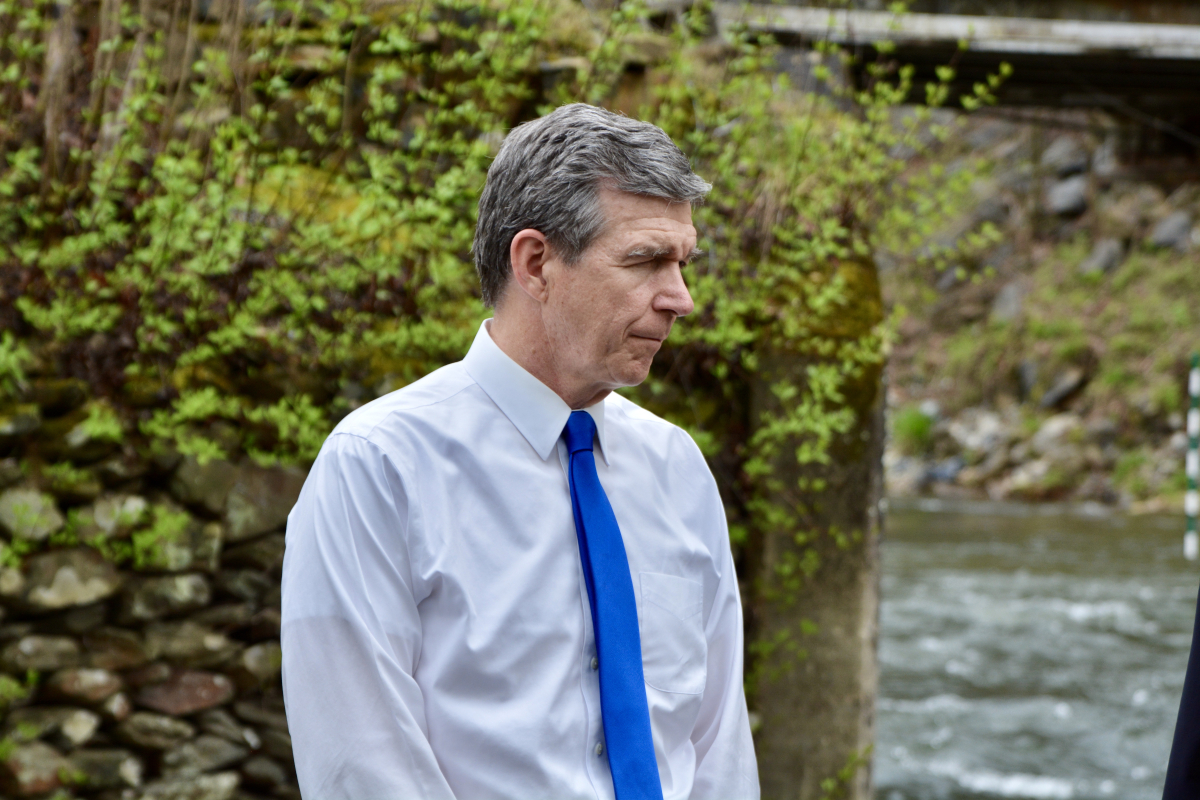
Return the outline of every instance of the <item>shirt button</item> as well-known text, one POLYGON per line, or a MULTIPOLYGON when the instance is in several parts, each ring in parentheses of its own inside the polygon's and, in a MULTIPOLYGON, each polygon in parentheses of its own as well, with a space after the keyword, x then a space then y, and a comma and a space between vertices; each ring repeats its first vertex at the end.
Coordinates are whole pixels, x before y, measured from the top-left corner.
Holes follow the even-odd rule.
POLYGON ((598 670, 599 662, 597 657, 592 657, 590 664, 592 671, 598 670))
POLYGON ((594 751, 597 756, 603 756, 604 752, 604 746, 602 742, 598 742, 595 747, 594 751))

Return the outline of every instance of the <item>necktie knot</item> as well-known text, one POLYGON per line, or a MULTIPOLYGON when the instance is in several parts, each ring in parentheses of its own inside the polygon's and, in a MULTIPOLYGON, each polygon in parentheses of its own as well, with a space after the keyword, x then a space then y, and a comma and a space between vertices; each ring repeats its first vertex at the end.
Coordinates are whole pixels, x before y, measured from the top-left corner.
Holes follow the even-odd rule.
POLYGON ((571 412, 563 433, 566 439, 567 448, 570 454, 582 451, 593 451, 593 443, 597 428, 594 421, 589 413, 580 410, 571 412))

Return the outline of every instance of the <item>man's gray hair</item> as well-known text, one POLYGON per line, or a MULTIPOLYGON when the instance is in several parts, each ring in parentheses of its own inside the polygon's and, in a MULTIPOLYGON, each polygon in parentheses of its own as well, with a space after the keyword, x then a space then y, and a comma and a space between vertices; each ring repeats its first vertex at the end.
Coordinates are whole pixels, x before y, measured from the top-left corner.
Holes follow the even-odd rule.
POLYGON ((625 192, 680 202, 699 203, 712 187, 693 172, 687 158, 660 127, 582 103, 562 106, 550 114, 518 126, 509 133, 489 170, 480 201, 473 251, 485 305, 494 306, 501 297, 511 272, 510 249, 514 235, 525 228, 540 231, 566 263, 574 264, 600 233, 604 223, 598 197, 601 185, 625 192))

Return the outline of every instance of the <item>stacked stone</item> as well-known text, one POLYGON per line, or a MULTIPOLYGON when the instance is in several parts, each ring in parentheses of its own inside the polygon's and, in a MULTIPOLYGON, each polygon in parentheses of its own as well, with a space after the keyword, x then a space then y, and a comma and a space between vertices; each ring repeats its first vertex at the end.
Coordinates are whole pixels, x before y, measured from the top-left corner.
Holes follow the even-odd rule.
MULTIPOLYGON (((163 455, 143 458, 115 443, 81 454, 86 437, 79 433, 60 455, 70 459, 70 481, 48 479, 46 471, 24 469, 16 456, 0 460, 0 532, 13 544, 30 552, 0 568, 0 702, 4 711, 0 759, 0 792, 9 797, 57 796, 159 800, 224 800, 298 796, 280 685, 280 582, 286 517, 305 478, 300 470, 163 455), (165 508, 177 524, 143 556, 118 565, 102 554, 150 527, 165 508)), ((53 423, 36 404, 0 413, 0 447, 23 453, 53 423)))

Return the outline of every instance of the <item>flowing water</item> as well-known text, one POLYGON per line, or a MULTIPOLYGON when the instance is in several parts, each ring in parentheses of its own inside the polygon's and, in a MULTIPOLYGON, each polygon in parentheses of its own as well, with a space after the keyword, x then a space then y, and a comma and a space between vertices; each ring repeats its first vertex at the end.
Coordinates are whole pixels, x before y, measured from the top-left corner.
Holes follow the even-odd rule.
POLYGON ((1191 638, 1200 567, 1181 558, 1182 518, 1106 516, 1001 506, 934 511, 925 505, 891 511, 883 550, 883 597, 880 644, 881 676, 875 768, 876 800, 991 800, 995 798, 1152 800, 1160 797, 1191 638))

